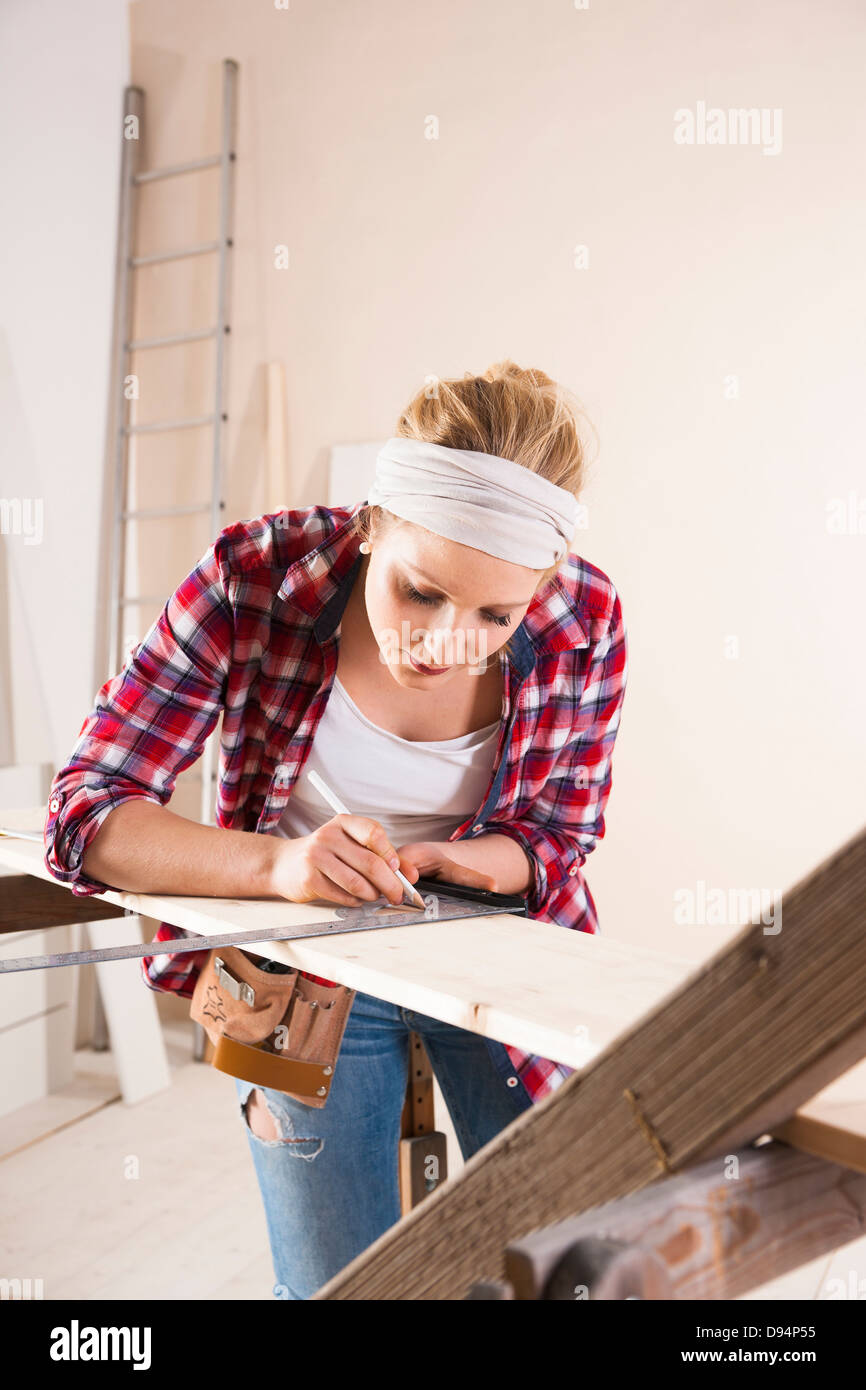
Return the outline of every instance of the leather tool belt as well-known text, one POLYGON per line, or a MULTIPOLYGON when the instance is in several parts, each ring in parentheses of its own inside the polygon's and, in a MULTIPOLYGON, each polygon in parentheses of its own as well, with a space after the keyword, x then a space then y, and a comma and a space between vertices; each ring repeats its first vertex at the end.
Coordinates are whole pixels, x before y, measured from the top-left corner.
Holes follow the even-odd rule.
POLYGON ((190 1007, 190 1016, 204 1028, 215 1049, 210 1063, 217 1069, 260 1086, 284 1092, 307 1106, 322 1108, 327 1102, 343 1037, 356 991, 341 985, 328 987, 307 979, 295 968, 279 974, 260 968, 241 948, 227 947, 211 951, 198 976, 190 1007))

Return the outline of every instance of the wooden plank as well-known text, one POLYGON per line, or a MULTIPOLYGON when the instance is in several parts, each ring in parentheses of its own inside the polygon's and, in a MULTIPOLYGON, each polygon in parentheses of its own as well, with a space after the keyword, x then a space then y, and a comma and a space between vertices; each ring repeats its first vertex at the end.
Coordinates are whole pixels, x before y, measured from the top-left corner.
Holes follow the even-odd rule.
POLYGON ((813 1086, 814 1077, 832 1064, 836 1077, 866 1055, 866 932, 866 831, 862 831, 782 896, 783 930, 767 935, 759 922, 747 928, 583 1070, 570 1076, 551 1097, 523 1114, 466 1164, 463 1170, 388 1231, 317 1292, 316 1299, 460 1299, 474 1282, 503 1279, 504 1247, 536 1228, 644 1188, 661 1174, 676 1173, 715 1149, 730 1153, 728 1136, 744 1126, 744 1117, 772 1112, 777 1094, 784 1093, 788 1117, 834 1075, 813 1086))
MULTIPOLYGON (((449 922, 422 921, 413 926, 284 943, 262 943, 263 954, 399 1005, 578 1068, 582 1066, 698 967, 686 959, 521 917, 500 914, 449 922)), ((131 893, 112 890, 81 901, 107 901, 154 920, 171 922, 192 932, 212 933, 336 919, 341 911, 333 905, 299 904, 282 899, 235 899, 131 893)), ((0 863, 50 880, 39 844, 0 838, 0 863)), ((116 945, 135 938, 118 923, 111 936, 116 945)), ((60 892, 72 893, 65 885, 56 884, 60 892)))
POLYGON ((434 1073, 420 1034, 410 1031, 408 1043, 408 1079, 401 1119, 398 1170, 401 1211, 404 1215, 447 1178, 447 1135, 435 1128, 434 1073))
MULTIPOLYGON (((497 917, 368 933, 306 943, 262 943, 262 953, 401 1005, 580 1069, 695 971, 695 964, 682 958, 521 918, 497 917), (483 981, 485 1001, 478 999, 478 981, 483 981), (443 953, 443 938, 455 944, 443 953)), ((59 915, 87 920, 123 915, 124 909, 199 932, 267 927, 283 921, 334 920, 334 908, 266 899, 219 899, 116 892, 79 898, 48 874, 39 844, 0 838, 0 873, 17 873, 29 893, 71 903, 58 909, 59 915)), ((2 812, 2 824, 41 831, 47 808, 38 806, 2 812)), ((810 1086, 812 1097, 858 1057, 845 1061, 828 1054, 810 1086)), ((761 1122, 769 1130, 786 1122, 797 1107, 780 1095, 781 1111, 761 1122)), ((778 1133, 794 1144, 798 1134, 816 1135, 815 1128, 778 1133)), ((829 1159, 837 1157, 825 1133, 821 1153, 829 1159)), ((841 1117, 845 1126, 857 1125, 856 1110, 841 1117)), ((756 1132, 752 1118, 746 1116, 745 1140, 756 1132)), ((128 938, 119 928, 111 937, 113 945, 128 938)), ((0 895, 5 897, 10 877, 5 877, 0 895)))
POLYGON ((731 1155, 725 1163, 714 1160, 690 1167, 678 1176, 661 1178, 640 1192, 590 1209, 581 1215, 546 1227, 510 1244, 505 1253, 505 1270, 517 1300, 538 1300, 564 1288, 573 1300, 580 1272, 579 1249, 566 1258, 571 1247, 588 1238, 620 1241, 649 1253, 666 1267, 670 1284, 666 1297, 678 1300, 730 1300, 854 1240, 866 1233, 866 1176, 797 1151, 779 1142, 771 1142, 731 1155))
MULTIPOLYGON (((0 921, 14 922, 18 932, 24 923, 40 929, 70 922, 86 924, 90 947, 101 948, 125 942, 141 942, 141 922, 128 916, 118 893, 75 896, 69 886, 54 879, 45 867, 43 846, 37 842, 0 837, 0 868, 14 870, 0 878, 0 921)), ((170 1086, 171 1076, 154 993, 142 988, 140 959, 97 964, 95 969, 124 1101, 130 1105, 170 1086)), ((48 807, 2 811, 0 822, 4 827, 41 831, 48 807)), ((68 988, 70 972, 53 968, 39 973, 49 989, 68 988)), ((46 954, 27 937, 22 940, 20 949, 4 950, 4 956, 46 954)), ((9 988, 21 988, 21 977, 6 976, 9 988)), ((71 1067, 72 1037, 68 1047, 60 1053, 71 1067)), ((69 948, 68 943, 52 943, 53 950, 69 948)), ((64 1073, 57 1084, 67 1084, 70 1075, 64 1073)))
MULTIPOLYGON (((134 1104, 171 1086, 171 1073, 154 993, 143 986, 139 960, 130 959, 116 962, 98 963, 95 967, 119 1081, 125 1103, 134 1104)), ((104 922, 91 922, 87 927, 90 945, 96 949, 114 944, 116 933, 114 926, 104 922)), ((130 918, 126 930, 141 939, 140 922, 130 918)))
MULTIPOLYGON (((697 969, 690 961, 521 918, 499 916, 453 923, 435 923, 305 943, 263 944, 263 953, 394 1002, 579 1068, 584 1066, 697 969), (477 981, 483 980, 485 1000, 478 999, 477 981), (454 944, 443 952, 443 939, 454 944)), ((38 906, 39 925, 48 898, 62 905, 55 910, 64 920, 124 916, 124 908, 198 932, 265 927, 287 921, 335 918, 334 908, 276 900, 199 898, 117 892, 78 898, 45 870, 40 844, 0 838, 3 898, 13 880, 38 906)), ((837 1111, 832 1124, 822 1109, 820 1126, 773 1129, 786 1124, 799 1102, 781 1090, 774 1097, 775 1110, 741 1118, 741 1133, 723 1139, 728 1150, 765 1128, 828 1158, 859 1164, 863 1148, 856 1106, 837 1111)), ((855 1040, 847 1039, 848 1052, 831 1050, 812 1067, 807 1093, 812 1096, 862 1055, 855 1040)), ((27 829, 42 829, 44 806, 3 812, 2 823, 27 829)), ((119 927, 110 936, 112 944, 128 937, 119 927)), ((803 1096, 803 1075, 798 1076, 796 1095, 803 1096)))
POLYGON ((491 1281, 484 1283, 480 1283, 473 1286, 466 1296, 467 1300, 488 1301, 508 1301, 514 1299, 514 1293, 510 1286, 505 1281, 491 1281))
MULTIPOLYGON (((29 1018, 43 1017, 62 1007, 72 1008, 72 975, 46 971, 40 971, 17 975, 0 975, 0 1033, 29 1018)), ((0 936, 0 961, 26 953, 44 953, 71 948, 71 931, 55 930, 51 934, 36 931, 0 936)), ((23 1058, 18 1058, 16 1069, 19 1073, 26 1064, 23 1058)), ((44 1074, 40 1066, 40 1078, 44 1083, 44 1074)), ((9 1077, 2 1076, 0 1083, 9 1077)))
POLYGON ((0 1033, 0 1126, 5 1125, 6 1116, 49 1094, 53 1089, 68 1086, 73 1074, 74 1018, 69 1003, 65 1002, 50 1010, 5 1026, 0 1033))
MULTIPOLYGON (((46 881, 29 874, 6 874, 0 880, 0 933, 47 929, 54 926, 124 917, 123 909, 98 897, 94 899, 75 895, 64 885, 55 880, 46 881)), ((35 950, 28 950, 27 954, 36 954, 35 950)), ((52 949, 64 949, 55 945, 52 949)), ((39 846, 31 846, 38 851, 39 846)))
POLYGON ((866 1062, 852 1068, 799 1109, 789 1120, 773 1129, 774 1136, 805 1152, 848 1167, 866 1174, 866 1062))

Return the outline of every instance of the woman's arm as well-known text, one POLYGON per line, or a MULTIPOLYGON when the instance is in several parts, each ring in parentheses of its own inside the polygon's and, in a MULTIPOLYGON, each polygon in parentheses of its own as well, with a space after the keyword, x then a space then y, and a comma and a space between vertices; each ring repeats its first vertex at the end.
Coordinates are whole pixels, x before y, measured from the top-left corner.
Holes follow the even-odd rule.
POLYGON ((84 852, 82 866, 87 877, 125 891, 238 898, 271 896, 276 858, 285 842, 274 836, 201 825, 152 802, 136 797, 117 806, 107 816, 84 852))
POLYGON ((116 806, 106 817, 84 853, 82 866, 87 877, 124 891, 236 898, 282 897, 295 902, 321 900, 355 906, 385 896, 395 905, 402 903, 403 887, 388 863, 397 856, 382 826, 372 819, 344 814, 335 816, 310 835, 291 838, 205 826, 175 814, 153 802, 135 798, 116 806))
MULTIPOLYGON (((129 847, 125 827, 134 825, 150 832, 161 826, 157 846, 132 845, 133 856, 149 855, 148 864, 155 865, 171 836, 163 827, 177 825, 184 834, 209 834, 209 827, 197 827, 165 809, 179 774, 196 760, 218 720, 228 679, 234 631, 234 613, 227 589, 230 574, 224 533, 220 534, 171 596, 146 636, 130 653, 122 669, 102 685, 65 765, 56 774, 50 788, 44 834, 44 863, 49 872, 80 896, 103 892, 106 886, 126 887, 115 879, 85 872, 84 864, 116 867, 121 835, 129 847), (99 834, 101 847, 91 856, 88 850, 99 834)), ((140 860, 133 868, 137 887, 143 888, 140 860)))

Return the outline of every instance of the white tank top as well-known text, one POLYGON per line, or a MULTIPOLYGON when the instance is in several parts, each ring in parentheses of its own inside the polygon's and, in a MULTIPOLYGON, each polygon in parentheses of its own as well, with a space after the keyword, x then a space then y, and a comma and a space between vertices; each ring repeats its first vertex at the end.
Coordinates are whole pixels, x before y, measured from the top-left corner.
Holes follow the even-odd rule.
POLYGON ((325 710, 317 726, 310 752, 274 833, 288 838, 310 834, 336 814, 306 777, 314 769, 354 815, 367 816, 381 823, 393 846, 424 840, 443 841, 481 806, 491 778, 498 743, 499 719, 483 729, 446 740, 422 742, 408 741, 373 724, 358 708, 336 676, 325 710))

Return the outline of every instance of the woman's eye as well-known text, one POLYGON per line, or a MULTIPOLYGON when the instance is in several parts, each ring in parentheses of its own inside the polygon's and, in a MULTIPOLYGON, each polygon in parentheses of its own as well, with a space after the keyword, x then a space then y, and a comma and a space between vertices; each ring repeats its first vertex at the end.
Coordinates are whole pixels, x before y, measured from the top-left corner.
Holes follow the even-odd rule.
POLYGON ((410 584, 407 591, 410 598, 417 602, 428 605, 437 603, 438 601, 435 597, 421 593, 410 584))
MULTIPOLYGON (((434 596, 424 594, 417 590, 413 585, 409 584, 407 588, 408 597, 416 602, 427 605, 438 605, 439 599, 434 596)), ((496 615, 488 613, 482 613, 483 620, 501 626, 508 626, 511 621, 510 616, 504 615, 496 615)))

